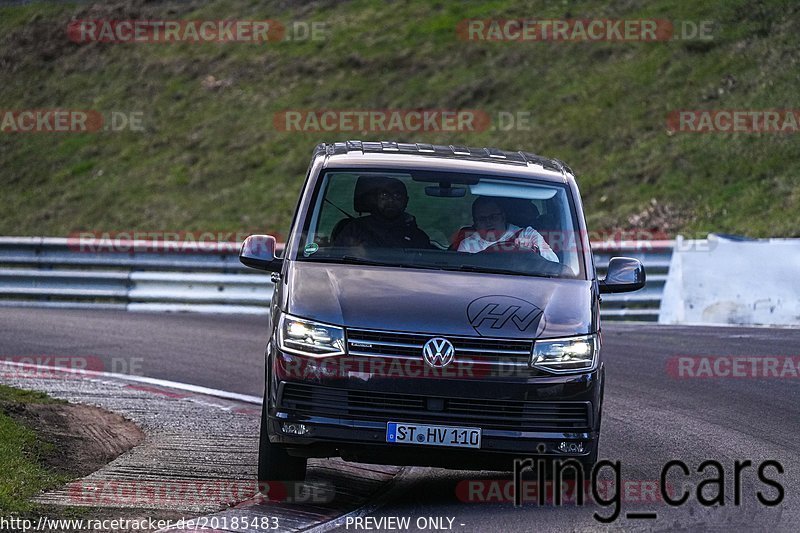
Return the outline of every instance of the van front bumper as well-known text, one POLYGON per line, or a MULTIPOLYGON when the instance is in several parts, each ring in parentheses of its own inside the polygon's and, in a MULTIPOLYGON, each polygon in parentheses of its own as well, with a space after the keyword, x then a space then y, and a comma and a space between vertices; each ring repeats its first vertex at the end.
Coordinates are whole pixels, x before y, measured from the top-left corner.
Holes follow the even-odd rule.
POLYGON ((567 458, 590 457, 598 443, 603 372, 602 367, 590 373, 567 376, 538 377, 501 383, 496 381, 426 380, 373 380, 366 382, 341 382, 277 381, 267 414, 268 434, 271 442, 283 445, 290 454, 305 457, 323 457, 340 456, 347 460, 370 463, 468 468, 490 468, 511 469, 511 457, 545 456, 567 458), (481 428, 481 449, 470 449, 408 444, 388 444, 386 438, 388 422, 481 428))

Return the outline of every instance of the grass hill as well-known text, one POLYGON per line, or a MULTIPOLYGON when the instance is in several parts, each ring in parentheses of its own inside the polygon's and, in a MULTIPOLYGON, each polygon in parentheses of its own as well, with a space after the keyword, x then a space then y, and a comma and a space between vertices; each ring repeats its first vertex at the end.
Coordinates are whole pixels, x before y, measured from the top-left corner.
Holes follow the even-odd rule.
POLYGON ((402 140, 526 150, 565 160, 578 174, 591 229, 644 228, 691 234, 713 231, 759 236, 800 236, 800 134, 729 134, 668 132, 666 114, 677 109, 800 109, 800 5, 793 0, 623 1, 519 2, 500 0, 481 2, 406 1, 268 2, 226 0, 217 2, 33 3, 0 7, 0 109, 89 109, 140 113, 144 131, 65 134, 0 133, 0 235, 65 235, 77 230, 257 230, 286 232, 313 146, 319 142, 353 138, 402 140), (66 28, 71 19, 268 19, 325 23, 326 39, 262 44, 78 44, 68 40, 66 28), (475 42, 458 39, 455 27, 465 18, 531 18, 655 18, 676 21, 713 21, 713 40, 652 42, 475 42), (531 130, 407 134, 279 132, 273 126, 274 113, 289 109, 383 109, 474 109, 531 113, 531 130))

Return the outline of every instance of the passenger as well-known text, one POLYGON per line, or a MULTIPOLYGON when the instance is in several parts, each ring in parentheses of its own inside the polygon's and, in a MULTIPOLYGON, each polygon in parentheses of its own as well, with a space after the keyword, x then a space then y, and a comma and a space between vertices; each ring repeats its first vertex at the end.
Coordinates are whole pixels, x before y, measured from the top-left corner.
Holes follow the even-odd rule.
POLYGON ((458 251, 473 253, 480 252, 495 244, 502 248, 498 243, 503 243, 510 249, 526 249, 534 251, 549 261, 558 263, 559 259, 542 236, 532 227, 521 228, 517 226, 506 222, 506 214, 500 202, 492 197, 479 197, 473 202, 472 209, 474 231, 467 235, 458 247, 458 251))
POLYGON ((335 246, 354 246, 400 248, 432 248, 429 237, 425 232, 418 228, 414 217, 405 211, 408 204, 408 196, 405 184, 398 179, 384 176, 370 178, 366 201, 370 209, 369 215, 350 220, 333 241, 335 246))

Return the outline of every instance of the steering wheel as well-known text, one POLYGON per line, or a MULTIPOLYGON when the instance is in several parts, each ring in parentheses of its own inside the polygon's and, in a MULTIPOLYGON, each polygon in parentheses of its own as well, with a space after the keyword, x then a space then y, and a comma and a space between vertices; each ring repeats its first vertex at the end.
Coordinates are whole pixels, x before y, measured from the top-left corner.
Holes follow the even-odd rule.
POLYGON ((492 244, 478 254, 488 253, 513 252, 513 255, 509 256, 512 265, 515 265, 523 271, 529 270, 531 266, 535 265, 534 269, 542 274, 566 277, 571 278, 575 276, 571 268, 558 262, 553 262, 543 257, 539 251, 529 248, 519 246, 515 241, 501 241, 492 244))
POLYGON ((486 248, 478 253, 487 253, 510 252, 529 252, 537 255, 541 255, 538 251, 528 248, 523 248, 514 240, 508 240, 496 242, 486 248))

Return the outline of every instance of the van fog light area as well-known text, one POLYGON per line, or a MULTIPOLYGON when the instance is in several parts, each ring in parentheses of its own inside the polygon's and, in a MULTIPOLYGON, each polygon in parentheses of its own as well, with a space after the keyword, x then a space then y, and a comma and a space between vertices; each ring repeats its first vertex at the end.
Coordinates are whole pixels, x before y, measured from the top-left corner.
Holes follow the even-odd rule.
POLYGON ((307 426, 303 424, 283 422, 282 425, 282 431, 287 434, 294 435, 304 435, 308 434, 310 430, 307 426))
POLYGON ((559 451, 566 453, 584 453, 584 444, 581 442, 574 442, 562 441, 558 447, 559 451))

